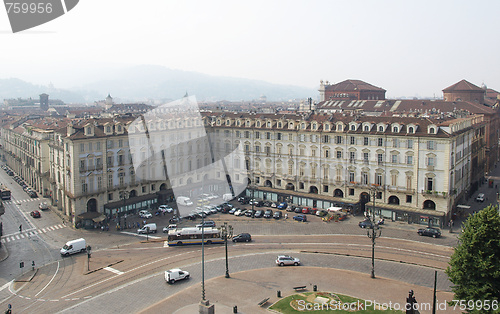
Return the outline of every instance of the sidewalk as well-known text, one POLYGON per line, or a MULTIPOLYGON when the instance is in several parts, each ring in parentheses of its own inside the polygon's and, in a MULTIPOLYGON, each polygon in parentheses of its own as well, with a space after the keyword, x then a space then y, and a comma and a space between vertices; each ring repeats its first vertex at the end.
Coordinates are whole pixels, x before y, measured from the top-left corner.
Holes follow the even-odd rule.
MULTIPOLYGON (((292 288, 305 285, 308 293, 313 291, 313 285, 317 285, 319 291, 337 293, 379 303, 398 303, 403 307, 409 290, 413 290, 419 304, 428 303, 432 306, 433 289, 384 278, 371 279, 369 274, 339 269, 308 267, 277 267, 232 273, 231 278, 218 277, 205 282, 206 297, 211 304, 215 304, 215 313, 233 313, 233 307, 237 305, 238 313, 269 313, 267 308, 280 299, 276 296, 279 289, 283 298, 297 293, 292 288), (261 307, 257 303, 269 297, 269 301, 261 307)), ((202 290, 199 285, 194 285, 142 311, 143 314, 167 312, 178 314, 184 314, 197 313, 202 290)), ((451 292, 437 291, 437 300, 443 309, 445 300, 451 301, 454 296, 451 292)), ((460 313, 447 306, 446 310, 436 311, 440 313, 460 313)), ((420 313, 431 313, 431 311, 421 310, 420 313)))

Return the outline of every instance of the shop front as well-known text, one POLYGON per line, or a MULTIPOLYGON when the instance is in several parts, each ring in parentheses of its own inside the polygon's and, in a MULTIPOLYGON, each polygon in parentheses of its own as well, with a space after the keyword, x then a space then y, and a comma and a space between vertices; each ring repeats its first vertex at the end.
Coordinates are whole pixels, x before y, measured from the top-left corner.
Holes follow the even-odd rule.
POLYGON ((113 218, 120 217, 126 214, 134 214, 143 209, 149 210, 154 209, 158 206, 158 195, 155 193, 151 194, 131 197, 127 199, 109 203, 104 206, 104 210, 106 215, 108 219, 113 218))
MULTIPOLYGON (((388 220, 404 222, 411 224, 417 224, 425 226, 442 228, 445 224, 445 219, 446 213, 434 210, 422 209, 418 209, 396 205, 383 204, 375 202, 375 215, 388 220)), ((374 204, 370 202, 366 204, 368 210, 372 209, 374 204)))

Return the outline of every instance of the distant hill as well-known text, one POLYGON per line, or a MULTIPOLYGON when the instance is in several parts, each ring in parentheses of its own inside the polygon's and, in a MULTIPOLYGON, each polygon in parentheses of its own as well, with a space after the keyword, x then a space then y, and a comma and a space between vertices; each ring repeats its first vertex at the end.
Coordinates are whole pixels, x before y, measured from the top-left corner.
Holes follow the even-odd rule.
POLYGON ((248 101, 258 99, 264 94, 268 101, 285 101, 293 99, 315 98, 318 92, 316 90, 302 87, 274 84, 263 81, 237 78, 214 76, 193 72, 170 69, 162 66, 150 65, 142 65, 115 70, 111 70, 102 75, 97 75, 98 80, 91 82, 82 82, 82 85, 68 89, 59 89, 52 86, 39 86, 15 78, 7 79, 0 79, 0 100, 8 98, 28 97, 37 98, 40 93, 48 93, 51 99, 60 99, 68 103, 91 103, 95 101, 102 100, 110 93, 112 97, 121 102, 136 102, 149 100, 170 99, 177 99, 183 97, 186 93, 196 96, 199 101, 217 101, 221 100, 236 101, 248 101))
POLYGON ((178 99, 187 93, 196 96, 198 100, 210 101, 225 100, 233 101, 258 99, 261 95, 265 95, 269 101, 288 100, 292 99, 314 97, 318 92, 313 89, 301 87, 273 84, 263 81, 237 78, 214 76, 193 72, 174 70, 162 66, 148 65, 142 65, 123 69, 107 73, 101 80, 81 86, 80 93, 89 95, 97 91, 101 97, 110 93, 114 97, 124 98, 132 100, 151 99, 178 99))
POLYGON ((35 85, 16 78, 11 78, 7 79, 0 79, 0 103, 5 99, 20 98, 28 98, 39 99, 39 94, 46 93, 50 95, 50 99, 59 99, 69 103, 82 103, 86 100, 78 93, 49 86, 35 85))

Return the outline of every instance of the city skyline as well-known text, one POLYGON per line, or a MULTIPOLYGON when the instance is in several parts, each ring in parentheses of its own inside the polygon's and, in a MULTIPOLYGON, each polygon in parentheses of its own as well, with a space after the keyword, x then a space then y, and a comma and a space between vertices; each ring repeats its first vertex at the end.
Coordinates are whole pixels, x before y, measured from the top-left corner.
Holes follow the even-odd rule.
POLYGON ((382 4, 374 1, 350 2, 270 2, 234 3, 222 1, 216 3, 190 2, 174 2, 164 3, 121 1, 119 8, 116 2, 85 1, 62 17, 28 31, 11 34, 6 13, 0 16, 0 35, 4 44, 0 65, 3 70, 0 78, 16 77, 37 84, 47 85, 51 83, 58 88, 73 88, 98 79, 115 69, 145 64, 160 65, 169 68, 220 76, 254 79, 278 84, 317 88, 320 80, 337 83, 347 79, 358 79, 386 89, 388 98, 409 97, 442 97, 442 89, 464 79, 478 86, 484 84, 495 90, 500 89, 500 80, 495 75, 500 66, 495 53, 498 44, 491 38, 496 38, 495 15, 500 5, 493 1, 468 2, 456 1, 405 3, 386 1, 382 4))

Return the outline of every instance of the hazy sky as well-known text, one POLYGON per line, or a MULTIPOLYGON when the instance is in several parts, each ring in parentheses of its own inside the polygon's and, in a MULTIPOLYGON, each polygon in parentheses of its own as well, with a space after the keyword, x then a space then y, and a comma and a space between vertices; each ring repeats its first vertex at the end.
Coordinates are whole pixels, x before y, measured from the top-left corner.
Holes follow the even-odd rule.
POLYGON ((464 78, 479 86, 484 82, 489 87, 500 91, 500 29, 498 20, 500 1, 434 1, 355 1, 272 1, 254 1, 82 0, 75 8, 60 18, 24 32, 12 34, 5 9, 0 9, 0 78, 16 77, 39 84, 53 83, 56 87, 71 87, 90 79, 96 79, 109 68, 131 65, 152 64, 215 75, 257 79, 275 83, 317 88, 320 79, 338 82, 348 79, 359 79, 386 89, 388 97, 411 96, 442 96, 441 90, 464 78))

